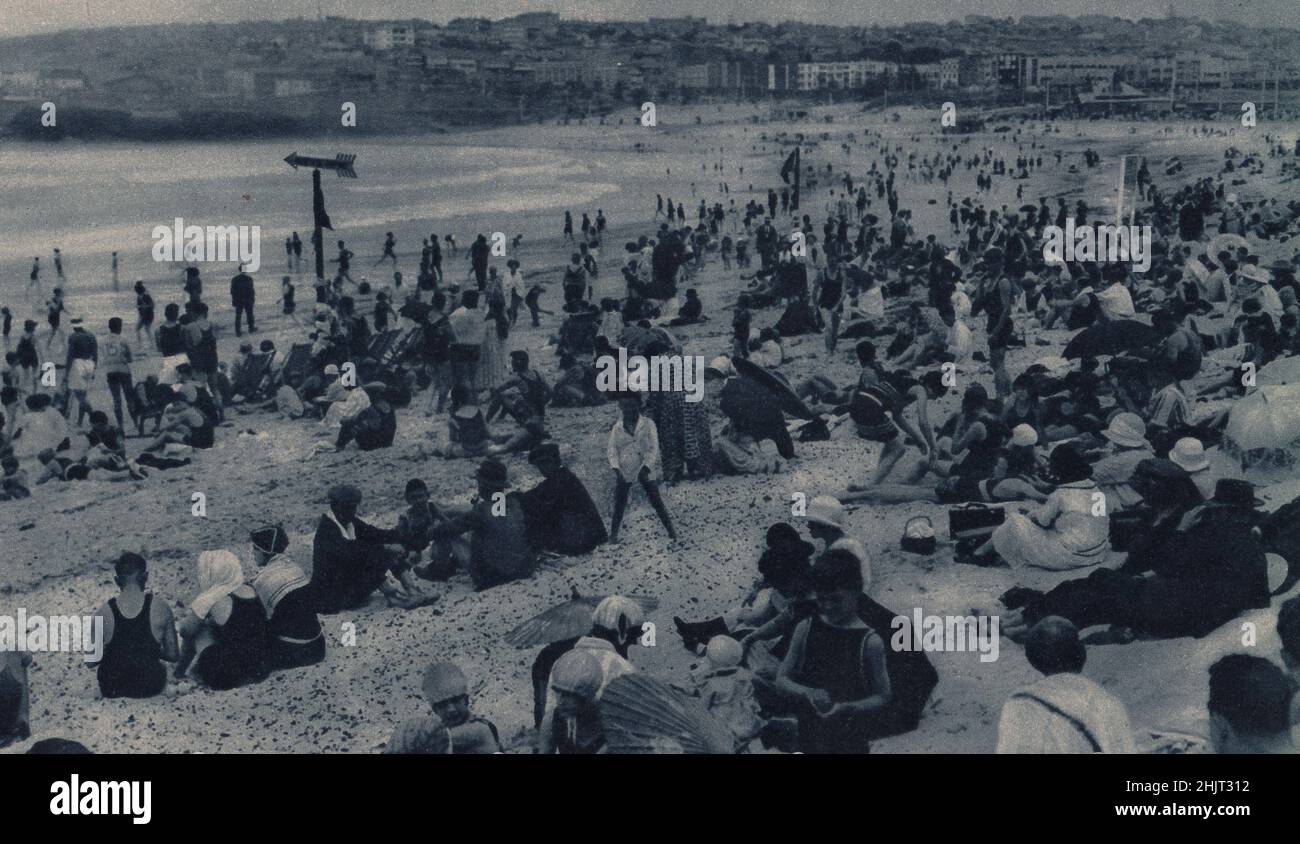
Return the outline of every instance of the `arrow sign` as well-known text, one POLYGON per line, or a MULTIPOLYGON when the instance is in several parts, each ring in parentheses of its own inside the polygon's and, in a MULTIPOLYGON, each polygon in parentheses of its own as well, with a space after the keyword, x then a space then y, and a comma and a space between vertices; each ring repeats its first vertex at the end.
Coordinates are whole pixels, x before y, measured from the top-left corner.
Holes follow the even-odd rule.
POLYGON ((340 177, 355 178, 357 177, 353 164, 357 155, 338 154, 334 159, 302 156, 294 152, 283 160, 296 170, 299 166, 335 170, 340 177))

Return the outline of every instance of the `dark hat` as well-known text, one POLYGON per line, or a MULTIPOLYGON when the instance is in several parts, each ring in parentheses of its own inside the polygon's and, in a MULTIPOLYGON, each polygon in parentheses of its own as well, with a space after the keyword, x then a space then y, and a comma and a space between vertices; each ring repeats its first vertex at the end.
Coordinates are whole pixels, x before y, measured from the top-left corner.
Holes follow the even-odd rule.
POLYGON ((289 538, 282 526, 275 525, 260 528, 250 533, 250 538, 255 547, 262 551, 272 554, 281 554, 286 550, 289 544, 289 538))
POLYGON ((531 449, 528 455, 529 462, 535 464, 543 460, 552 460, 559 461, 561 457, 559 445, 552 441, 546 441, 537 445, 531 449))
POLYGON ((781 548, 795 551, 803 556, 810 556, 816 550, 815 546, 802 538, 797 529, 785 522, 779 522, 770 526, 766 533, 766 543, 769 548, 777 549, 781 548))
POLYGON ((506 263, 508 267, 512 267, 516 268, 520 266, 520 262, 518 260, 511 258, 506 263))
POLYGON ((334 486, 329 491, 328 496, 330 504, 359 504, 362 498, 362 493, 357 487, 350 485, 344 484, 334 486))
POLYGON ((1077 448, 1072 443, 1065 443, 1055 447, 1049 456, 1049 461, 1051 472, 1060 483, 1068 483, 1087 479, 1092 476, 1092 467, 1077 448))
POLYGON ((487 458, 479 467, 476 473, 478 480, 499 489, 504 489, 510 485, 507 467, 500 461, 494 458, 487 458))
POLYGON ((1265 503, 1254 495, 1255 486, 1245 479, 1222 478, 1217 481, 1213 498, 1211 500, 1215 503, 1254 508, 1265 503))

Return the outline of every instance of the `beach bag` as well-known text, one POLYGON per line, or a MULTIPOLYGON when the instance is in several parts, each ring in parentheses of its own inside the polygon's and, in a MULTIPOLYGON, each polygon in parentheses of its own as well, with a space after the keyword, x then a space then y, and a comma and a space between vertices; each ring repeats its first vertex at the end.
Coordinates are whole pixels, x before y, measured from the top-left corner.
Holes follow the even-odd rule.
POLYGON ((906 523, 900 545, 901 549, 910 553, 925 555, 931 554, 935 551, 937 543, 932 521, 927 516, 918 516, 912 518, 906 523))
POLYGON ((973 502, 948 509, 948 513, 950 538, 957 543, 959 553, 972 551, 984 543, 1005 520, 1005 507, 989 507, 981 503, 973 502))

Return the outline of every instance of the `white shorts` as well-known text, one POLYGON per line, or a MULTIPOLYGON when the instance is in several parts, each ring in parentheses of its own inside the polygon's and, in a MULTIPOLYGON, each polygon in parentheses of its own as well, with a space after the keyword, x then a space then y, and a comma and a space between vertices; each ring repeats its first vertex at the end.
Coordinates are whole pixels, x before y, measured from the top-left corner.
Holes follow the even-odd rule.
POLYGON ((89 389, 93 381, 96 365, 93 360, 80 358, 73 361, 67 374, 67 381, 68 389, 75 391, 85 391, 89 389))
POLYGON ((180 365, 189 363, 187 354, 183 353, 177 355, 167 356, 162 359, 159 375, 159 383, 169 385, 174 385, 178 383, 177 369, 180 365))

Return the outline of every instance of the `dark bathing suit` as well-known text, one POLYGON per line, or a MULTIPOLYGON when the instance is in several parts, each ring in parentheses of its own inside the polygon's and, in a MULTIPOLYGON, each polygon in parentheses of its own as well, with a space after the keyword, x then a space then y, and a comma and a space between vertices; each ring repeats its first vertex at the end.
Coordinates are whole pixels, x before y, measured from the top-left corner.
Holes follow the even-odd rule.
POLYGON ((147 698, 160 694, 166 683, 166 671, 161 661, 163 650, 151 631, 150 618, 152 593, 145 595, 143 607, 135 617, 129 619, 123 615, 115 598, 109 601, 114 623, 113 639, 105 646, 103 658, 97 670, 98 683, 104 698, 147 698))

